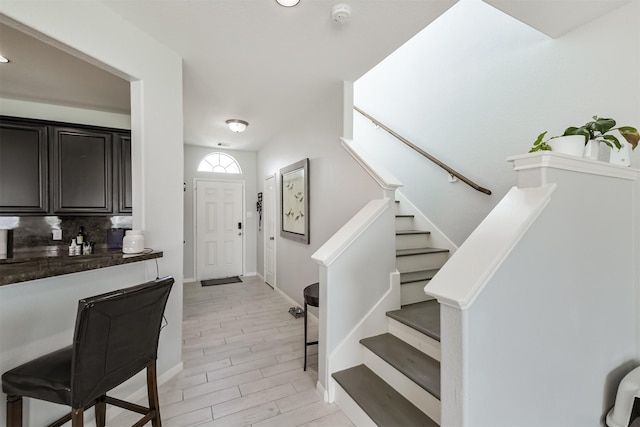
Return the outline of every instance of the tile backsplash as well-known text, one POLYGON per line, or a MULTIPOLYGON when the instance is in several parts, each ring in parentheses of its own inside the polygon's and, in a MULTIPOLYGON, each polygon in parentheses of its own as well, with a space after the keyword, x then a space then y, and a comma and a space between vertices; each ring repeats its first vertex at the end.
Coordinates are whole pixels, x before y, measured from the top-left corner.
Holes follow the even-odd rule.
POLYGON ((14 251, 32 250, 39 247, 60 246, 68 246, 72 238, 76 237, 82 225, 87 241, 102 245, 107 243, 107 231, 113 228, 132 229, 132 216, 24 216, 22 217, 0 217, 0 228, 13 229, 13 247, 14 251), (53 240, 53 231, 62 229, 62 240, 53 240))

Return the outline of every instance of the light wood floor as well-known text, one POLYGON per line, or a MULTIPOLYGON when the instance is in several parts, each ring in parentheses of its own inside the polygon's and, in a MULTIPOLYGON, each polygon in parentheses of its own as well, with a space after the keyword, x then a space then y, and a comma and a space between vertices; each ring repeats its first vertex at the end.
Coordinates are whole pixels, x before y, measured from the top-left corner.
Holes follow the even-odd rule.
MULTIPOLYGON (((292 304, 257 277, 242 277, 243 283, 203 287, 198 283, 184 283, 183 359, 184 370, 159 388, 162 422, 165 427, 253 426, 257 427, 320 426, 334 427, 353 426, 335 404, 325 404, 316 390, 317 374, 317 346, 307 347, 310 355, 307 371, 303 371, 303 318, 296 319, 287 311, 292 304)), ((136 419, 135 415, 124 412, 108 424, 115 426, 132 425, 136 419)), ((309 322, 309 341, 317 339, 317 323, 309 322)))

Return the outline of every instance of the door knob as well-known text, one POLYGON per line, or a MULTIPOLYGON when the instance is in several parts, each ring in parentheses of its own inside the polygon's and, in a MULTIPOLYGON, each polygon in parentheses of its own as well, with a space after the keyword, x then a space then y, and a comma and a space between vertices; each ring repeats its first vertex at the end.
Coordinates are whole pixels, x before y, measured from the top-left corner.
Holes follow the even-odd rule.
POLYGON ((274 237, 270 237, 269 240, 274 240, 274 237))

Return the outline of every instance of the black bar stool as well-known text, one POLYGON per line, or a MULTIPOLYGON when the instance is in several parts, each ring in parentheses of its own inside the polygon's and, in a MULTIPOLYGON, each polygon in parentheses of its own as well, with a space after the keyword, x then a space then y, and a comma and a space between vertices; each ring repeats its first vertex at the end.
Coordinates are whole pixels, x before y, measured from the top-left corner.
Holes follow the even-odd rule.
POLYGON ((304 351, 304 371, 306 371, 307 365, 307 346, 312 345, 317 345, 318 341, 307 342, 307 306, 319 307, 319 283, 314 283, 304 288, 303 294, 304 296, 304 340, 305 344, 304 351))
POLYGON ((152 420, 153 427, 161 427, 161 420, 157 388, 156 367, 158 343, 164 310, 174 281, 172 277, 168 276, 139 285, 79 300, 73 344, 38 358, 5 372, 2 376, 2 391, 7 394, 7 427, 22 427, 22 399, 27 397, 70 406, 73 411, 48 426, 61 426, 70 420, 73 427, 82 427, 84 411, 95 406, 96 422, 97 427, 105 427, 106 405, 110 404, 145 415, 136 425, 143 425, 152 420), (145 407, 118 399, 107 395, 111 390, 146 368, 149 406, 145 407))

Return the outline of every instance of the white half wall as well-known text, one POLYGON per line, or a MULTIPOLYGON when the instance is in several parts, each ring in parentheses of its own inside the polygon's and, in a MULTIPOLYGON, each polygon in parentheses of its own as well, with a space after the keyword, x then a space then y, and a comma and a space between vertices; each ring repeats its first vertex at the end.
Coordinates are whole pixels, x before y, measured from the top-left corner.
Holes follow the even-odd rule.
POLYGON ((501 266, 466 314, 463 330, 466 384, 467 426, 576 426, 597 426, 613 403, 618 381, 635 365, 635 282, 632 224, 638 220, 631 215, 633 181, 580 175, 564 171, 549 171, 550 181, 559 182, 549 204, 501 266), (491 396, 486 401, 479 396, 491 396))
MULTIPOLYGON (((159 376, 181 363, 183 242, 183 214, 182 63, 180 57, 118 16, 98 0, 86 0, 81 2, 8 0, 0 2, 0 18, 5 17, 47 37, 57 46, 130 80, 132 104, 131 113, 133 178, 133 226, 144 230, 146 246, 163 251, 165 256, 157 261, 160 275, 173 275, 176 280, 165 312, 168 323, 162 333, 158 356, 158 370, 159 376)), ((113 275, 110 269, 91 271, 87 276, 92 282, 112 285, 111 279, 127 287, 143 277, 151 279, 156 275, 155 268, 149 271, 142 264, 121 269, 125 277, 113 275)), ((65 292, 55 293, 56 286, 62 289, 76 285, 77 275, 43 280, 51 285, 52 298, 76 298, 65 292)), ((62 346, 66 342, 47 343, 35 351, 23 352, 20 359, 12 359, 12 363, 24 362, 35 356, 62 346)), ((0 335, 0 354, 14 349, 5 347, 6 342, 11 343, 13 334, 21 334, 19 324, 7 336, 0 335)), ((32 298, 38 298, 36 288, 25 283, 17 285, 32 298)), ((47 324, 52 319, 38 316, 40 322, 47 324)), ((4 296, 0 296, 3 304, 12 304, 4 296)), ((131 384, 131 390, 137 390, 142 384, 131 384)), ((4 404, 0 410, 0 419, 4 419, 4 404)))

